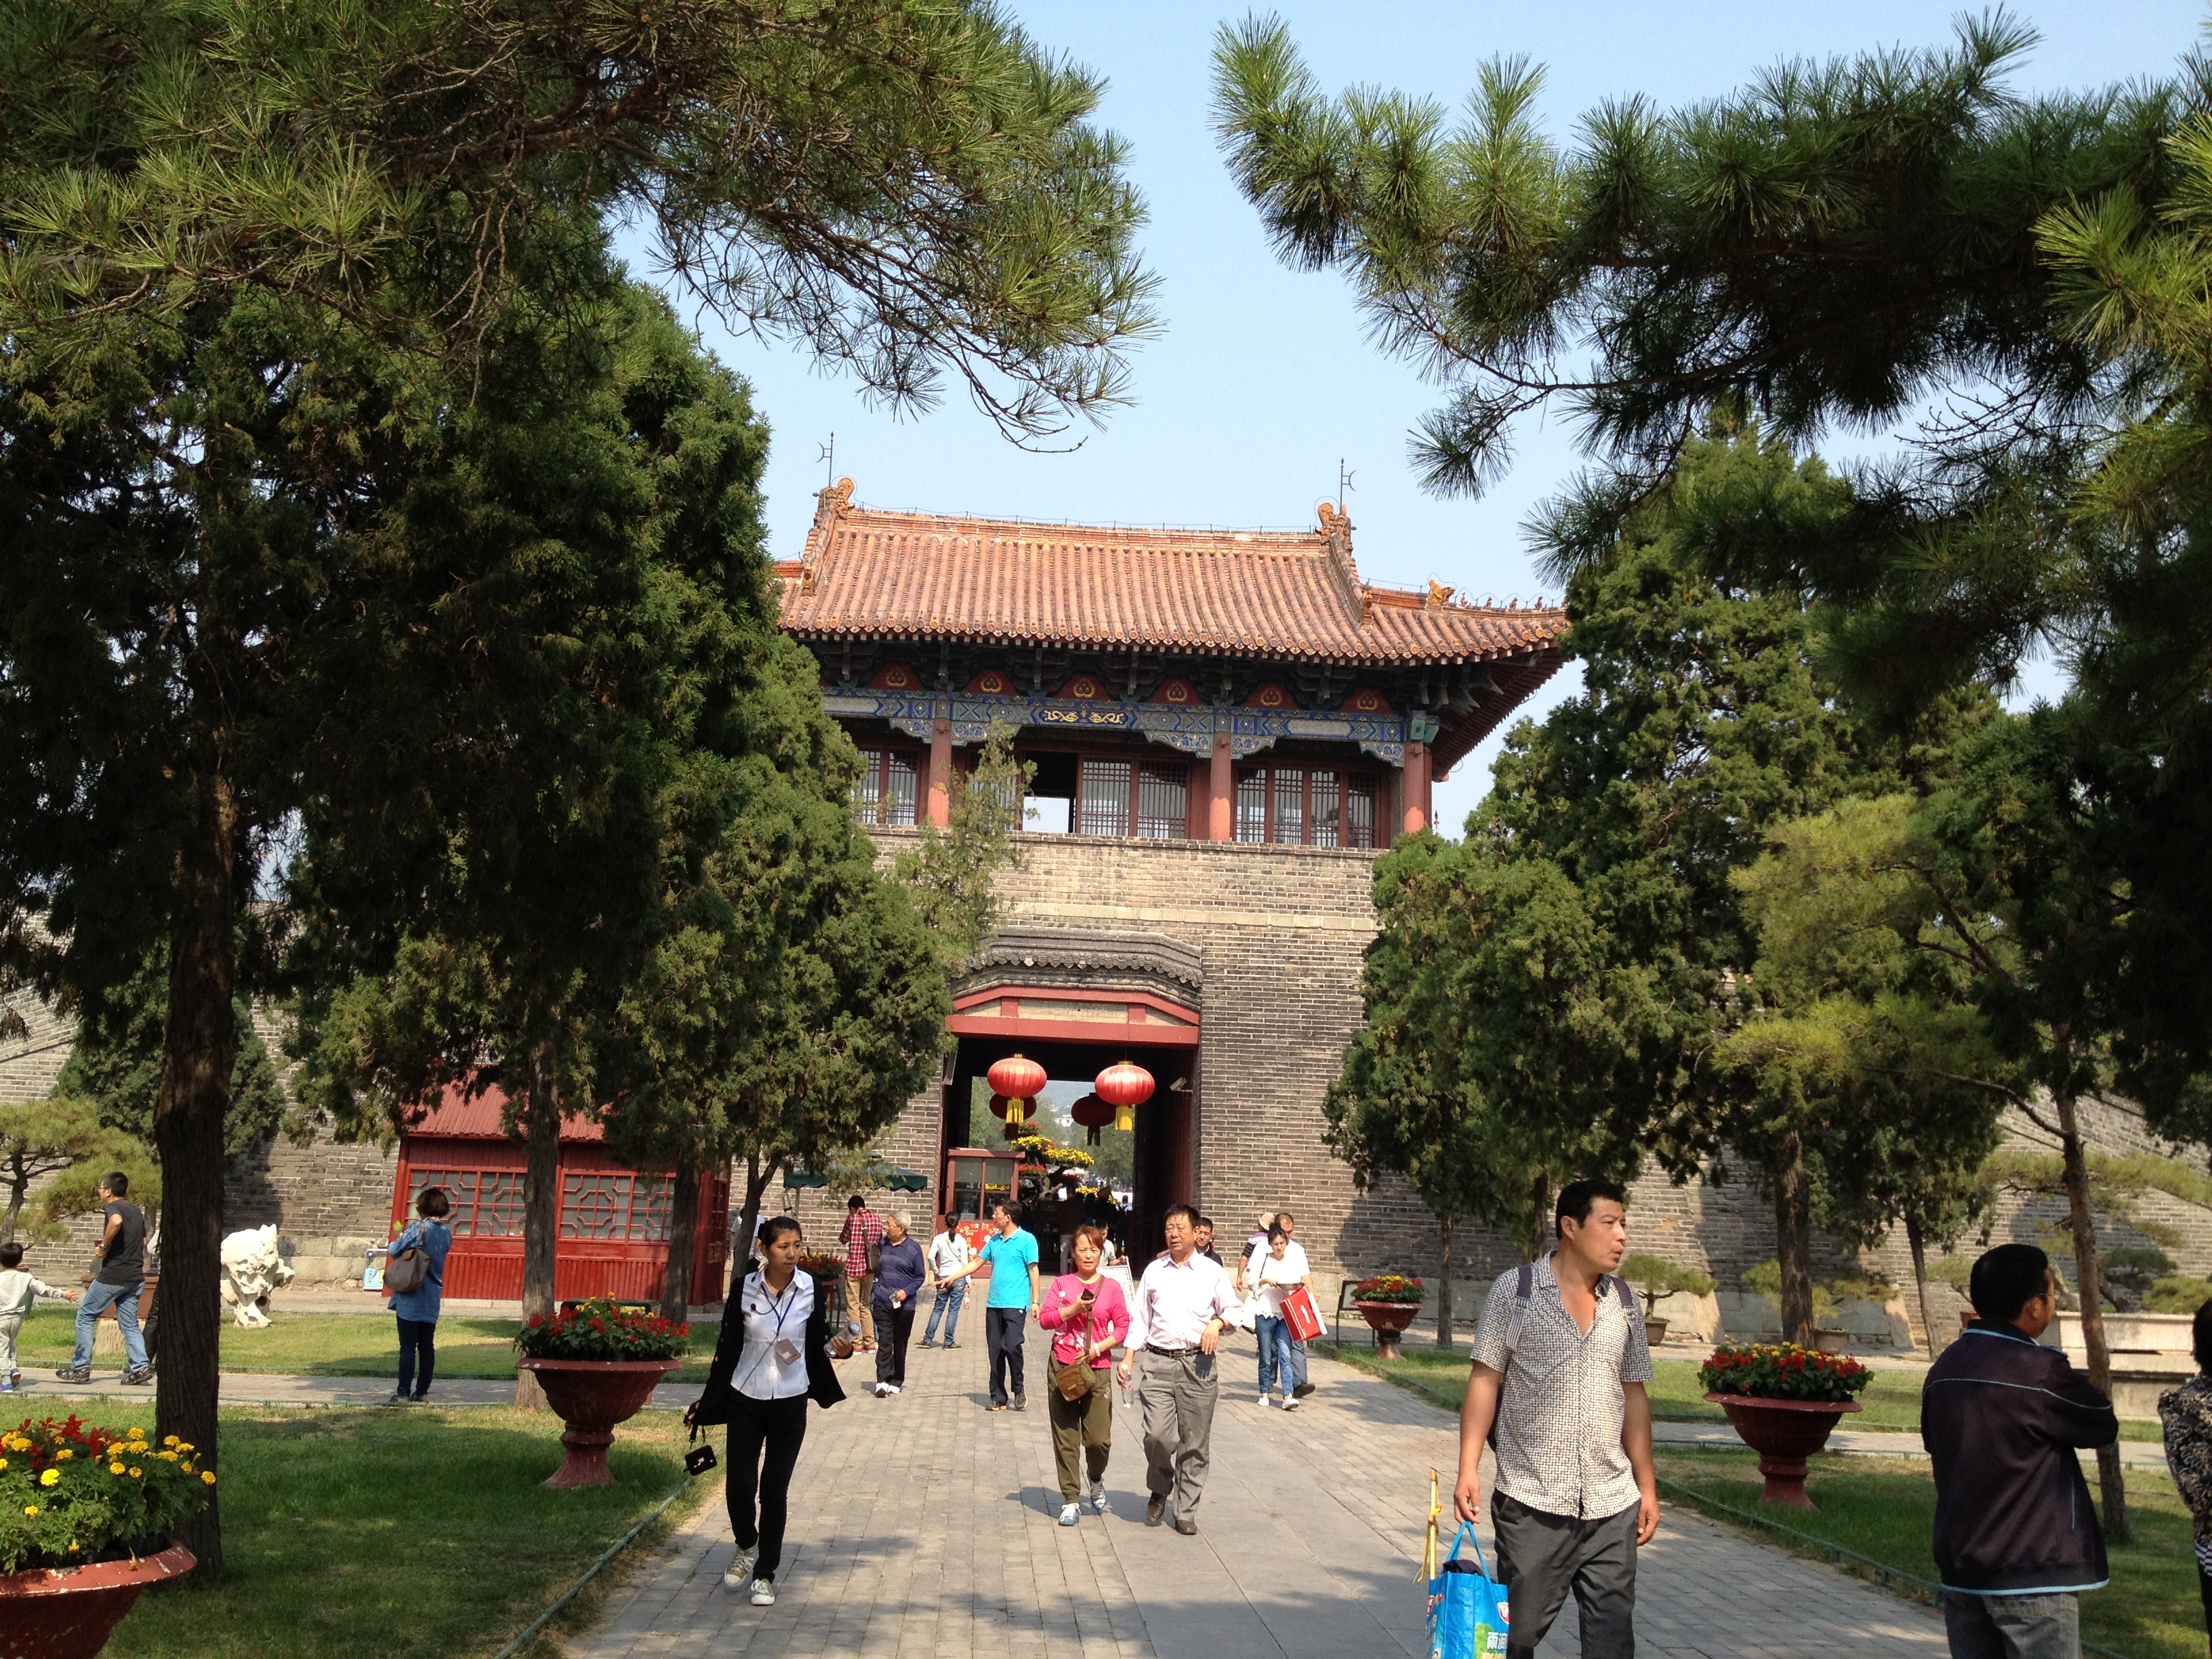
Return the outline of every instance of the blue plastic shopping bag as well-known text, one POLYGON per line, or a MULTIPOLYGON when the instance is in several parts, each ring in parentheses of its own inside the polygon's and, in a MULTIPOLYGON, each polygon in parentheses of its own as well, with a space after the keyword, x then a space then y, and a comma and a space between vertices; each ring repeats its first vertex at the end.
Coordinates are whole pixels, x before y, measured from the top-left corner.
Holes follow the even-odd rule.
POLYGON ((1429 1585, 1431 1632, 1431 1659, 1493 1659, 1506 1653, 1510 1620, 1508 1592, 1491 1577, 1472 1526, 1463 1522, 1456 1533, 1451 1553, 1429 1585), (1474 1542, 1474 1559, 1468 1562, 1458 1559, 1462 1543, 1474 1542))

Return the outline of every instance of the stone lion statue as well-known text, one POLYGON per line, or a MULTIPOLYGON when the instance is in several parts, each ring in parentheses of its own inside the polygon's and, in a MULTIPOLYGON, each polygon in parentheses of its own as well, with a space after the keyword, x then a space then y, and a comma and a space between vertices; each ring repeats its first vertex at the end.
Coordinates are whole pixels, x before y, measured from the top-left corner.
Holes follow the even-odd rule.
POLYGON ((235 1324, 246 1328, 262 1328, 270 1324, 267 1304, 273 1291, 292 1282, 295 1270, 281 1257, 275 1224, 234 1232, 223 1239, 221 1249, 223 1277, 221 1286, 222 1300, 235 1310, 235 1324))

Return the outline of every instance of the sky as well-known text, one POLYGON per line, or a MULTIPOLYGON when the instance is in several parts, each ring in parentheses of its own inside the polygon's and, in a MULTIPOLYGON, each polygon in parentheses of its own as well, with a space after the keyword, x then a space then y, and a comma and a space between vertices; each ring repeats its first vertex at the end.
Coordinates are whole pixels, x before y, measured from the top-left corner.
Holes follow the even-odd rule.
MULTIPOLYGON (((1434 578, 1474 599, 1558 598, 1537 578, 1521 526, 1581 465, 1571 430, 1523 425, 1512 471, 1481 500, 1438 500, 1420 491, 1407 457, 1407 432, 1439 398, 1410 367, 1376 351, 1341 276, 1289 271, 1277 261, 1224 166, 1208 125, 1211 43, 1217 27, 1247 15, 1242 5, 1036 0, 1011 7, 1036 40, 1108 78, 1098 119, 1129 141, 1131 174, 1151 210, 1140 246, 1160 281, 1164 332, 1132 354, 1131 402, 1066 453, 1034 453, 1008 443, 954 388, 933 412, 901 418, 872 404, 851 379, 822 371, 801 348, 726 331, 687 306, 708 346, 750 380, 774 434, 766 486, 775 556, 798 556, 817 491, 832 475, 851 476, 864 506, 1103 523, 1307 527, 1348 467, 1355 557, 1368 580, 1413 587, 1434 578), (835 475, 821 454, 835 435, 835 475)), ((1542 119, 1565 142, 1580 113, 1605 100, 1640 93, 1665 107, 1725 94, 1776 61, 1949 43, 1951 11, 1874 0, 1847 6, 1728 0, 1419 4, 1279 4, 1323 86, 1381 85, 1461 106, 1486 58, 1524 56, 1547 69, 1542 119)), ((2177 0, 2032 0, 2008 8, 2043 37, 2011 82, 2022 93, 2161 75, 2197 41, 2207 10, 2177 0)), ((1502 729, 1436 788, 1437 827, 1454 836, 1486 788, 1502 729)), ((1821 444, 1824 455, 1843 463, 1883 447, 1881 434, 1842 434, 1821 444)), ((1577 687, 1571 667, 1523 708, 1535 714, 1577 687)), ((2027 680, 2028 692, 2056 684, 2047 671, 2027 680)))

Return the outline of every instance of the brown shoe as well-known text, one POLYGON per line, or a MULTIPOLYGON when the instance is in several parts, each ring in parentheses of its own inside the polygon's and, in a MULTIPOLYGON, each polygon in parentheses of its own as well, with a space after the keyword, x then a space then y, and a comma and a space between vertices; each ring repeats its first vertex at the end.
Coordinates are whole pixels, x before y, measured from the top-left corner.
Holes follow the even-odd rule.
POLYGON ((1154 1526, 1160 1524, 1164 1516, 1168 1500, 1164 1495, 1154 1494, 1149 1499, 1146 1512, 1146 1524, 1154 1526))
POLYGON ((1178 1514, 1173 1522, 1173 1529, 1184 1535, 1194 1535, 1198 1530, 1194 1520, 1178 1514))

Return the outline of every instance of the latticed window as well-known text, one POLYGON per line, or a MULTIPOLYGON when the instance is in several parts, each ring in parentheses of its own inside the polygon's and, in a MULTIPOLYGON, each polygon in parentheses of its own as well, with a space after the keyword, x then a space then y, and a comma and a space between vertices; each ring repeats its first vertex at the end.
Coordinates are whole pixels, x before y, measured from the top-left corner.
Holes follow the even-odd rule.
POLYGON ((408 1210, 410 1219, 416 1212, 416 1203, 424 1191, 434 1187, 443 1189, 453 1208, 444 1220, 457 1236, 473 1233, 479 1172, 471 1170, 411 1170, 408 1210))
POLYGON ((1370 775, 1346 773, 1334 768, 1274 764, 1241 769, 1236 780, 1236 837, 1239 842, 1371 848, 1376 844, 1376 781, 1370 775))
POLYGON ((453 1208, 445 1220, 457 1236, 495 1237, 520 1236, 523 1231, 524 1176, 519 1171, 416 1168, 410 1170, 409 1212, 414 1214, 414 1202, 429 1187, 444 1189, 453 1208))
POLYGON ((862 823, 883 825, 912 825, 917 822, 917 769, 911 754, 896 750, 862 749, 863 772, 854 786, 853 799, 855 813, 862 823))
POLYGON ((1188 769, 1146 764, 1139 769, 1136 834, 1141 838, 1180 839, 1187 836, 1188 825, 1188 769))
POLYGON ((614 1241, 666 1239, 669 1232, 670 1203, 669 1182, 661 1178, 617 1171, 565 1171, 559 1231, 561 1237, 614 1241))
POLYGON ((1127 761, 1085 757, 1082 760, 1079 795, 1079 834, 1125 837, 1129 835, 1133 764, 1127 761))

